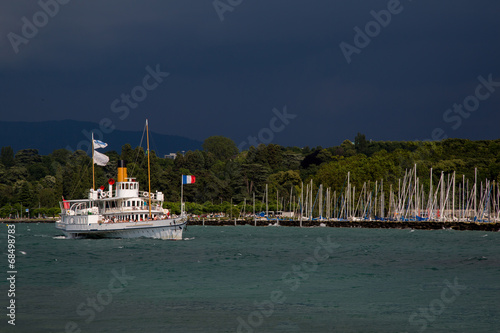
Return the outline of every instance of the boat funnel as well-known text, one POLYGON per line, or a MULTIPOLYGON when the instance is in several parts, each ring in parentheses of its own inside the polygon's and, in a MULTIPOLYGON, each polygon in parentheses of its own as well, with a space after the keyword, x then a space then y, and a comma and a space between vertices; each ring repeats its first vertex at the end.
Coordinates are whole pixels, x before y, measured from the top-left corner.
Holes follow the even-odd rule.
POLYGON ((118 160, 118 168, 117 181, 120 182, 125 182, 127 177, 127 172, 126 163, 124 160, 120 160, 119 162, 118 160))

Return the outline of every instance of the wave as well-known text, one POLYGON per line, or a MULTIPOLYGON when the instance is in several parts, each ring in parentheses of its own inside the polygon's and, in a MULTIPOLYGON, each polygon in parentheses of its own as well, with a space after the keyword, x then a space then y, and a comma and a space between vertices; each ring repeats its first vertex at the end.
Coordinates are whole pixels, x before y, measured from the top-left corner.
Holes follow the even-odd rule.
POLYGON ((63 235, 59 235, 57 236, 53 236, 52 239, 69 239, 65 236, 63 235))

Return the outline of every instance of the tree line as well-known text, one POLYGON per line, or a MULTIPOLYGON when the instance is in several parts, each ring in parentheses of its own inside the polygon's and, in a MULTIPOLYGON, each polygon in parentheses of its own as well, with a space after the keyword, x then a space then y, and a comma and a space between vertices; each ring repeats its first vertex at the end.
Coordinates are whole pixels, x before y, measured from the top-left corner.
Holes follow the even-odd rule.
MULTIPOLYGON (((237 215, 246 201, 248 212, 255 196, 258 210, 262 208, 266 185, 268 189, 270 210, 287 209, 291 198, 298 198, 302 185, 312 180, 316 190, 319 184, 340 192, 345 183, 346 176, 349 171, 351 183, 359 188, 366 182, 383 180, 387 188, 392 184, 396 186, 399 179, 416 164, 424 186, 428 186, 431 167, 435 181, 439 179, 441 172, 463 174, 468 179, 474 179, 475 167, 478 171, 478 179, 500 180, 500 140, 473 141, 464 139, 448 139, 441 141, 370 141, 360 132, 353 141, 346 140, 339 145, 327 148, 319 147, 286 147, 275 144, 259 145, 240 152, 232 140, 221 136, 215 136, 205 139, 201 150, 189 151, 184 154, 178 152, 175 160, 158 157, 154 151, 150 151, 151 177, 151 188, 165 193, 165 205, 175 213, 180 210, 181 175, 196 175, 195 184, 184 185, 184 199, 188 212, 199 214, 214 212, 223 212, 237 215)), ((0 217, 27 215, 26 208, 34 215, 54 216, 58 214, 60 199, 86 199, 88 191, 92 186, 92 170, 91 157, 79 150, 72 152, 65 149, 58 149, 47 155, 40 155, 36 149, 25 149, 14 152, 10 146, 4 146, 0 154, 0 217)), ((142 191, 147 191, 147 155, 144 148, 124 144, 120 152, 108 150, 105 154, 111 159, 105 167, 95 166, 96 187, 107 186, 108 179, 116 177, 118 160, 126 160, 129 176, 138 179, 142 191)))

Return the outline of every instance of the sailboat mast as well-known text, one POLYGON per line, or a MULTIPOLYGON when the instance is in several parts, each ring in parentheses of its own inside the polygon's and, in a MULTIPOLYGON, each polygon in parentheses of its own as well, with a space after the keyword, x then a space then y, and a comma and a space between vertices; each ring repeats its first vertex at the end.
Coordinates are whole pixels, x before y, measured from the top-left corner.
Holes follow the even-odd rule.
POLYGON ((253 213, 255 219, 255 192, 253 192, 253 213))
POLYGON ((94 156, 94 142, 93 131, 92 134, 92 178, 93 184, 92 189, 95 190, 95 177, 94 156))
POLYGON ((303 181, 301 184, 301 189, 300 206, 300 227, 302 227, 302 222, 304 210, 304 194, 303 181))
POLYGON ((149 217, 152 218, 151 209, 151 192, 150 173, 150 165, 149 140, 148 119, 147 121, 146 119, 146 123, 147 141, 147 148, 148 166, 148 190, 149 196, 148 194, 149 202, 149 217))
POLYGON ((269 218, 269 213, 268 198, 268 185, 267 183, 265 188, 266 204, 266 217, 269 218))

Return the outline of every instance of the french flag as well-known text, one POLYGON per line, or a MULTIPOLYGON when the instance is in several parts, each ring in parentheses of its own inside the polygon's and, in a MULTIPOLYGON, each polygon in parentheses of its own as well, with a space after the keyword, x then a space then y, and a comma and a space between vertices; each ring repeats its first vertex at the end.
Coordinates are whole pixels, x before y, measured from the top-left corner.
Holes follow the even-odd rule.
POLYGON ((182 184, 191 184, 195 183, 196 178, 194 177, 196 176, 190 175, 182 175, 182 184))

